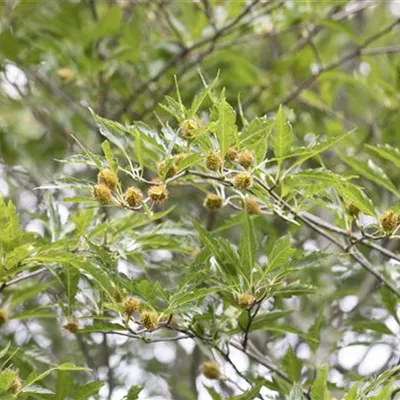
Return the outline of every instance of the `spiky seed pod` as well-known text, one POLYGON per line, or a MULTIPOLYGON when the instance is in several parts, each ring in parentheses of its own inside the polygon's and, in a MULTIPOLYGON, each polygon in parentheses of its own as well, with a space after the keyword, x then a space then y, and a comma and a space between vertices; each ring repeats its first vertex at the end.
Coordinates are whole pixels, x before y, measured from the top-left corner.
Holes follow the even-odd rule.
POLYGON ((160 175, 165 175, 167 179, 172 177, 176 175, 178 170, 177 165, 174 163, 170 164, 168 168, 168 171, 165 171, 167 165, 167 161, 163 161, 158 164, 158 171, 160 175))
POLYGON ((150 331, 155 330, 158 326, 158 315, 156 312, 152 311, 144 310, 141 314, 140 322, 141 326, 145 328, 150 331))
POLYGON ((22 386, 20 378, 16 375, 13 379, 12 383, 9 389, 9 390, 12 394, 16 394, 17 393, 21 390, 22 386))
POLYGON ((116 174, 111 170, 106 168, 101 170, 100 171, 97 176, 97 180, 98 184, 103 185, 107 187, 112 191, 117 187, 118 183, 118 178, 116 174))
POLYGON ((237 300, 239 306, 245 308, 247 308, 252 307, 256 300, 255 297, 251 294, 250 294, 243 293, 238 295, 237 300))
POLYGON ((359 216, 360 210, 353 202, 349 202, 347 206, 346 213, 351 217, 356 218, 359 216))
POLYGON ((226 154, 226 159, 232 162, 234 162, 237 158, 238 154, 237 150, 233 147, 229 147, 226 154))
POLYGON ((101 185, 95 185, 92 190, 93 197, 101 204, 106 204, 110 203, 112 199, 112 195, 111 191, 107 186, 101 185))
POLYGON ((381 217, 380 220, 380 224, 384 232, 388 233, 389 234, 393 233, 396 229, 399 223, 399 214, 396 212, 392 210, 387 210, 389 211, 384 212, 381 217))
POLYGON ((205 161, 206 166, 209 170, 214 171, 218 171, 216 170, 220 169, 223 164, 223 160, 219 153, 214 151, 210 151, 207 155, 205 161))
POLYGON ((177 166, 179 166, 179 165, 188 155, 188 153, 182 152, 180 153, 178 153, 173 156, 174 159, 177 166))
POLYGON ((184 139, 190 140, 194 138, 195 136, 195 131, 201 127, 201 123, 199 119, 195 118, 188 118, 182 122, 180 126, 181 130, 181 134, 184 139))
POLYGON ((162 185, 154 185, 156 186, 151 186, 148 191, 148 195, 153 202, 156 203, 162 203, 166 200, 168 199, 168 195, 169 195, 168 191, 166 187, 162 185))
POLYGON ((5 323, 9 320, 9 314, 7 310, 2 308, 1 310, 0 308, 0 325, 1 325, 5 323))
POLYGON ((202 363, 201 367, 203 375, 207 378, 212 380, 216 380, 220 379, 222 375, 219 368, 218 364, 214 361, 206 361, 202 363))
POLYGON ((248 214, 252 215, 256 215, 261 213, 261 209, 256 200, 252 198, 246 198, 244 201, 244 208, 248 214))
POLYGON ((135 187, 131 187, 126 190, 126 191, 124 195, 124 199, 126 203, 127 203, 129 207, 137 208, 138 207, 142 204, 143 199, 143 195, 141 190, 135 187))
POLYGON ((242 166, 247 169, 248 168, 254 163, 254 158, 253 153, 247 150, 242 150, 238 155, 238 163, 242 166))
POLYGON ((75 320, 69 320, 64 326, 65 329, 72 333, 76 333, 78 331, 79 327, 79 325, 77 321, 75 320))
POLYGON ((221 196, 218 195, 213 193, 210 193, 205 197, 203 205, 207 208, 214 211, 218 209, 222 208, 223 204, 223 200, 221 196))
POLYGON ((253 183, 253 179, 250 173, 246 172, 241 172, 236 175, 233 180, 233 184, 236 189, 248 189, 252 187, 253 183))
POLYGON ((123 301, 123 303, 124 313, 130 316, 134 313, 139 311, 140 307, 140 300, 139 300, 135 298, 125 298, 123 301))

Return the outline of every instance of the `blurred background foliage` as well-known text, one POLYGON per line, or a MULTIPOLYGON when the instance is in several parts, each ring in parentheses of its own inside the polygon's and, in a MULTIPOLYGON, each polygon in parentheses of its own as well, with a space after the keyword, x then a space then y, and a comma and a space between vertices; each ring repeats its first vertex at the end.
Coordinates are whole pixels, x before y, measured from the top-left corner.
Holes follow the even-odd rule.
MULTIPOLYGON (((249 119, 264 115, 273 116, 281 103, 294 126, 296 145, 311 143, 316 138, 329 138, 354 130, 342 143, 341 152, 361 160, 378 160, 395 187, 399 187, 398 165, 389 159, 382 159, 364 144, 400 146, 400 70, 399 43, 400 3, 396 1, 318 1, 306 0, 234 1, 212 0, 184 1, 74 0, 0 0, 0 192, 15 203, 20 215, 22 230, 36 230, 31 221, 42 221, 43 246, 47 238, 75 240, 85 230, 98 240, 104 232, 96 227, 102 219, 89 210, 80 210, 72 216, 79 229, 72 234, 65 220, 74 206, 62 204, 59 192, 55 191, 52 197, 34 189, 51 181, 58 175, 80 174, 94 178, 96 171, 64 164, 57 161, 81 150, 71 135, 95 152, 100 152, 101 136, 88 110, 89 106, 100 116, 128 124, 141 120, 160 129, 159 119, 170 118, 160 104, 166 95, 175 96, 174 75, 178 81, 183 103, 188 105, 203 86, 200 73, 209 83, 219 74, 219 87, 226 87, 226 98, 239 114, 249 119)), ((10 327, 6 336, 11 338, 19 331, 19 342, 24 345, 24 356, 14 362, 19 369, 29 371, 48 346, 58 359, 80 363, 83 354, 101 379, 115 369, 103 398, 121 399, 131 383, 146 383, 153 398, 195 399, 200 355, 174 343, 146 346, 137 342, 122 346, 113 342, 113 356, 104 334, 87 343, 65 338, 52 319, 46 320, 47 308, 43 318, 30 325, 21 317, 23 324, 10 327), (41 333, 41 352, 37 353, 34 332, 41 333)), ((343 284, 343 265, 336 269, 308 270, 308 279, 317 286, 329 288, 327 295, 304 305, 304 314, 295 321, 301 326, 317 318, 313 329, 320 330, 323 320, 321 309, 332 301, 336 305, 325 318, 333 319, 347 307, 340 299, 353 300, 361 287, 361 300, 372 303, 366 314, 386 317, 385 308, 367 295, 377 286, 360 271, 347 274, 343 284)), ((377 324, 374 331, 380 345, 389 349, 384 363, 373 370, 360 366, 368 351, 354 363, 341 363, 339 347, 348 345, 345 337, 335 350, 333 378, 350 371, 352 377, 374 373, 396 363, 400 354, 393 341, 380 336, 389 334, 384 325, 377 324)), ((147 249, 153 256, 130 255, 137 264, 156 263, 152 276, 165 280, 158 270, 165 262, 151 252, 160 248, 173 252, 183 242, 171 238, 149 244, 147 249)), ((391 191, 382 191, 377 180, 359 178, 380 211, 399 203, 391 191)), ((14 293, 12 306, 16 308, 26 299, 40 307, 37 293, 57 283, 47 279, 41 286, 30 286, 31 293, 14 293)), ((181 204, 199 217, 206 217, 195 191, 179 192, 181 204)), ((288 229, 281 221, 273 219, 269 225, 258 219, 257 229, 270 238, 278 238, 288 229)), ((360 166, 342 164, 334 153, 328 153, 323 162, 340 174, 360 173, 360 166)), ((79 398, 76 392, 68 392, 69 371, 59 371, 53 386, 61 386, 56 399, 79 398)), ((293 226, 292 231, 303 248, 324 248, 326 243, 293 226)), ((325 328, 328 349, 342 335, 340 329, 325 328)), ((351 343, 369 349, 369 338, 361 336, 351 343)), ((383 295, 387 307, 394 309, 397 303, 386 291, 383 295)), ((373 251, 367 254, 378 265, 383 260, 373 251)), ((173 219, 178 222, 183 210, 171 213, 173 219)), ((281 344, 278 340, 270 349, 278 353, 281 344)), ((388 248, 398 251, 398 245, 391 243, 388 248)), ((318 162, 310 160, 310 167, 320 166, 318 162)), ((51 293, 52 300, 57 302, 57 293, 51 293)), ((18 244, 27 239, 21 234, 18 244)))

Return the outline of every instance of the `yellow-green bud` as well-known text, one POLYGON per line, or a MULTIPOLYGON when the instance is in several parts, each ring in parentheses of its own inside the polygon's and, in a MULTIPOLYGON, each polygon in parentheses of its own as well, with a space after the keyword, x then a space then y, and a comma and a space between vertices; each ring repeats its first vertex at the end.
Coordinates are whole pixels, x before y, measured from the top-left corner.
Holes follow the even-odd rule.
POLYGON ((220 379, 222 375, 221 374, 218 364, 214 361, 206 361, 202 363, 201 367, 203 375, 207 378, 212 380, 216 380, 220 379))
POLYGON ((392 210, 387 210, 389 211, 384 212, 380 219, 380 224, 384 232, 391 234, 395 231, 399 223, 399 217, 398 213, 392 210))
POLYGON ((158 315, 156 312, 152 311, 144 310, 141 314, 140 322, 141 326, 145 328, 150 331, 155 330, 158 326, 158 315))
POLYGON ((238 154, 237 150, 233 147, 229 147, 226 154, 226 159, 232 162, 234 162, 237 158, 238 154))
POLYGON ((112 194, 110 189, 106 186, 102 185, 95 185, 92 190, 93 197, 100 203, 102 204, 106 204, 112 201, 112 194))
POLYGON ((22 388, 21 382, 20 378, 16 375, 13 379, 12 383, 9 389, 9 391, 13 394, 15 394, 19 392, 22 388))
POLYGON ((166 187, 162 185, 154 185, 156 186, 151 186, 148 191, 148 194, 151 200, 155 203, 162 203, 166 200, 168 199, 168 195, 169 195, 168 191, 166 187))
POLYGON ((97 180, 98 184, 103 185, 110 189, 112 192, 117 186, 118 182, 118 178, 116 174, 113 171, 109 169, 101 169, 97 176, 97 180))
POLYGON ((9 320, 9 314, 7 310, 2 308, 1 310, 0 308, 0 325, 1 325, 5 323, 9 320))
POLYGON ((135 298, 127 298, 123 300, 123 306, 125 314, 126 314, 129 316, 138 311, 139 311, 140 307, 140 300, 139 300, 135 298))
POLYGON ((167 172, 165 170, 167 163, 168 162, 164 161, 158 164, 158 171, 160 175, 164 175, 166 173, 166 175, 165 175, 167 179, 172 177, 176 175, 178 170, 177 165, 174 163, 170 164, 167 172))
POLYGON ((357 218, 359 216, 360 210, 353 202, 349 202, 347 206, 347 213, 350 217, 357 218))
POLYGON ((205 197, 203 205, 207 208, 211 210, 215 210, 220 209, 223 205, 223 201, 222 197, 218 195, 213 193, 210 193, 205 197))
POLYGON ((141 190, 135 187, 132 187, 128 188, 124 195, 124 199, 128 206, 131 207, 135 208, 139 207, 142 203, 143 197, 141 190))
POLYGON ((78 331, 79 327, 79 325, 77 321, 73 320, 69 320, 64 326, 65 329, 72 333, 76 333, 78 331))
POLYGON ((248 294, 242 293, 243 294, 239 294, 237 298, 238 305, 243 308, 250 308, 254 304, 256 300, 254 296, 252 294, 248 294))
POLYGON ((178 153, 173 156, 174 159, 177 166, 179 166, 179 165, 188 155, 187 153, 183 152, 179 153, 178 153))
POLYGON ((182 137, 183 137, 188 140, 195 138, 195 131, 201 127, 201 123, 199 119, 195 118, 188 118, 182 122, 180 126, 181 130, 182 137))
POLYGON ((205 161, 206 166, 209 170, 214 171, 218 171, 216 170, 220 169, 223 164, 223 160, 219 153, 218 153, 214 151, 210 151, 207 155, 205 161))
POLYGON ((248 189, 252 187, 253 183, 253 179, 250 173, 246 172, 241 172, 236 175, 233 180, 233 186, 237 189, 248 189))
POLYGON ((254 158, 253 153, 247 150, 244 150, 240 152, 238 156, 238 163, 242 166, 247 169, 248 168, 254 163, 254 158))
POLYGON ((256 200, 252 198, 246 198, 244 201, 244 208, 248 214, 252 215, 256 215, 261 213, 261 209, 256 200))

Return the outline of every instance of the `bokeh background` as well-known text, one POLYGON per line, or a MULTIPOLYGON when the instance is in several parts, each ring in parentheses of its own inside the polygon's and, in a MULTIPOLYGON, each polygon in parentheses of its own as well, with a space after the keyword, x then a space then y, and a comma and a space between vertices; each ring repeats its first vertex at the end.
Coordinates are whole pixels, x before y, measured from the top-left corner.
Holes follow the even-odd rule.
MULTIPOLYGON (((400 49, 399 38, 400 0, 309 1, 305 0, 236 1, 210 0, 182 1, 74 0, 0 0, 0 194, 14 201, 21 214, 21 223, 24 229, 46 236, 48 230, 39 215, 48 212, 47 192, 34 189, 53 181, 57 175, 81 174, 94 177, 97 171, 57 162, 80 150, 70 134, 94 151, 99 151, 102 139, 88 110, 89 106, 99 115, 127 124, 140 120, 157 127, 160 119, 170 118, 159 105, 167 95, 175 96, 174 75, 178 82, 183 102, 189 106, 195 92, 203 87, 202 78, 209 82, 219 75, 219 87, 225 87, 228 100, 238 113, 250 118, 275 113, 280 103, 284 105, 294 126, 297 143, 307 143, 320 136, 332 137, 339 133, 354 130, 346 142, 346 154, 368 159, 364 144, 400 146, 400 49)), ((27 324, 16 320, 8 326, 6 333, 29 352, 36 340, 43 351, 48 350, 60 359, 88 357, 98 377, 105 379, 112 369, 111 384, 100 391, 104 399, 121 399, 131 384, 146 384, 146 399, 207 399, 198 369, 198 355, 192 342, 166 343, 146 345, 113 338, 107 343, 101 334, 93 335, 86 348, 78 345, 66 333, 62 333, 50 322, 41 320, 27 324)), ((340 381, 346 372, 367 376, 395 362, 400 355, 395 341, 381 338, 372 345, 363 336, 346 336, 332 355, 335 367, 331 379, 340 381)), ((340 313, 349 313, 360 300, 367 302, 371 281, 355 275, 343 286, 334 280, 346 271, 347 266, 337 265, 331 269, 310 278, 326 286, 329 295, 320 302, 334 301, 340 313), (365 291, 356 294, 357 281, 365 291)), ((396 199, 365 181, 370 197, 384 208, 396 204, 396 199)), ((400 332, 397 322, 382 309, 370 306, 368 312, 378 316, 395 331, 400 332)), ((62 204, 57 191, 52 191, 61 222, 67 221, 71 205, 62 204)), ((397 188, 400 183, 399 171, 388 161, 382 164, 397 188)), ((342 336, 333 326, 324 336, 327 349, 342 336)), ((324 243, 312 237, 304 237, 302 244, 306 249, 321 248, 324 243)), ((277 352, 287 343, 297 344, 294 337, 287 335, 271 348, 277 352)), ((171 258, 171 252, 152 252, 155 264, 171 258)), ((298 345, 298 356, 306 359, 311 356, 308 346, 298 345)), ((337 158, 328 159, 329 167, 341 174, 343 166, 336 166, 337 158)), ((250 362, 238 354, 236 360, 244 371, 250 362)), ((283 228, 278 224, 270 229, 277 238, 283 228)), ((193 192, 187 192, 188 200, 201 203, 193 192)), ((318 310, 310 306, 308 317, 318 310)), ((379 264, 379 256, 372 255, 379 264)))

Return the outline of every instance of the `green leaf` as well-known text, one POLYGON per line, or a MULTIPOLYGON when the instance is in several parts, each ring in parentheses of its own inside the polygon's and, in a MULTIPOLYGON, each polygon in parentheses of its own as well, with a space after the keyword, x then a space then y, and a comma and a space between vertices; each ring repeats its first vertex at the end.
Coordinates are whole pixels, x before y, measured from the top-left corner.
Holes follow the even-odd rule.
POLYGON ((285 355, 282 360, 282 365, 287 374, 292 380, 294 382, 296 382, 300 380, 301 373, 302 367, 302 362, 296 355, 292 347, 290 345, 285 355))
POLYGON ((137 400, 144 387, 139 385, 133 385, 135 386, 131 386, 126 396, 125 395, 125 400, 137 400))
POLYGON ((169 299, 170 303, 169 309, 175 309, 182 306, 183 305, 208 296, 213 294, 217 292, 217 288, 211 288, 209 289, 205 288, 201 288, 203 289, 198 289, 189 293, 179 293, 175 294, 169 299))
POLYGON ((400 321, 397 310, 398 303, 398 299, 396 295, 390 290, 385 286, 383 286, 380 290, 380 292, 383 304, 384 304, 390 313, 396 320, 399 325, 400 321))
POLYGON ((143 147, 143 140, 141 135, 138 129, 135 127, 133 130, 134 135, 135 139, 135 144, 134 148, 135 150, 135 154, 140 166, 141 170, 143 171, 144 164, 143 147))
POLYGON ((236 114, 234 110, 226 100, 222 92, 220 99, 217 104, 218 112, 218 119, 216 129, 216 134, 219 142, 221 155, 224 157, 230 145, 236 141, 237 133, 237 128, 235 123, 236 119, 236 114))
POLYGON ((114 323, 102 322, 97 322, 89 326, 87 326, 79 330, 80 333, 101 332, 126 331, 126 328, 122 325, 114 323))
POLYGON ((80 367, 69 363, 65 363, 58 366, 53 367, 42 373, 37 376, 29 378, 25 381, 22 387, 22 391, 28 391, 28 390, 31 386, 37 382, 42 380, 52 373, 54 371, 88 371, 88 368, 80 367))
POLYGON ((272 121, 267 120, 264 118, 255 118, 247 125, 243 129, 241 134, 239 138, 240 147, 249 149, 254 145, 259 143, 261 139, 267 141, 271 130, 272 125, 272 121))
POLYGON ((289 396, 287 400, 303 400, 304 398, 302 388, 299 384, 295 384, 292 388, 289 394, 289 396))
POLYGON ((75 297, 78 291, 78 285, 80 277, 80 275, 79 270, 67 267, 65 272, 66 276, 65 278, 66 280, 67 291, 68 305, 68 309, 70 314, 72 314, 72 312, 75 302, 75 297))
POLYGON ((253 221, 246 212, 243 215, 243 220, 242 224, 243 228, 240 242, 240 246, 239 250, 241 266, 244 274, 247 276, 250 276, 251 272, 255 265, 255 260, 257 244, 257 239, 254 225, 253 221))
POLYGON ((87 400, 89 397, 97 395, 100 389, 104 386, 104 382, 102 381, 94 381, 85 384, 81 386, 75 391, 74 395, 74 399, 77 400, 87 400))
POLYGON ((212 400, 223 400, 221 396, 212 388, 204 385, 205 388, 210 396, 211 396, 212 400))
POLYGON ((340 157, 341 159, 358 173, 366 178, 371 181, 385 188, 395 195, 398 198, 400 198, 400 194, 394 185, 384 171, 379 167, 371 160, 367 162, 353 157, 340 157))
POLYGON ((384 334, 393 335, 393 333, 387 326, 384 322, 376 320, 364 320, 360 321, 354 321, 352 324, 353 328, 357 331, 363 332, 363 331, 367 330, 371 330, 378 333, 384 334))
POLYGON ((375 146, 366 144, 367 148, 368 148, 374 153, 378 155, 382 158, 388 161, 394 166, 398 168, 400 168, 400 151, 398 148, 387 145, 389 144, 375 146))
POLYGON ((232 278, 237 278, 237 266, 240 261, 234 254, 231 248, 229 243, 221 239, 217 240, 199 224, 194 221, 193 224, 199 234, 201 242, 206 248, 215 258, 222 272, 227 279, 233 283, 232 278))
POLYGON ((343 400, 360 400, 359 394, 358 393, 361 383, 359 382, 352 386, 352 387, 345 396, 343 400))
POLYGON ((328 366, 329 365, 323 365, 318 371, 317 376, 311 388, 311 400, 329 400, 330 398, 327 388, 328 366))
POLYGON ((324 325, 325 320, 324 316, 322 312, 320 312, 320 313, 314 321, 312 325, 310 327, 308 333, 314 340, 308 343, 314 354, 318 348, 320 341, 320 337, 322 329, 324 325))
POLYGON ((257 398, 259 394, 261 389, 264 385, 262 382, 260 382, 253 388, 249 390, 248 390, 240 395, 231 397, 228 398, 231 400, 253 400, 257 398))
POLYGON ((213 82, 212 82, 198 93, 195 95, 188 113, 189 118, 190 117, 194 117, 202 104, 207 97, 211 92, 211 91, 216 85, 218 81, 218 75, 217 75, 213 82))
POLYGON ((105 140, 101 145, 103 151, 106 158, 108 164, 111 169, 114 173, 117 173, 118 167, 118 166, 114 158, 111 147, 109 141, 105 140))
POLYGON ((291 148, 293 141, 293 133, 291 125, 286 119, 282 106, 280 106, 276 116, 275 125, 275 134, 273 142, 273 147, 275 155, 278 159, 278 164, 281 165, 282 161, 281 157, 285 156, 291 148))
POLYGON ((295 251, 291 246, 291 240, 289 236, 284 236, 277 240, 268 257, 268 264, 265 270, 269 272, 277 268, 282 267, 291 257, 295 251))
MULTIPOLYGON (((272 311, 268 313, 264 314, 258 314, 253 320, 250 326, 249 332, 255 331, 266 328, 270 328, 277 320, 291 314, 294 310, 284 310, 280 311, 272 311)), ((230 334, 234 334, 242 332, 248 326, 249 316, 248 312, 244 311, 240 316, 238 321, 240 326, 230 331, 230 334)))
POLYGON ((362 189, 348 182, 342 182, 337 186, 338 191, 343 197, 347 202, 352 202, 356 207, 360 209, 360 211, 367 215, 376 216, 376 212, 373 204, 371 200, 367 196, 362 189))

